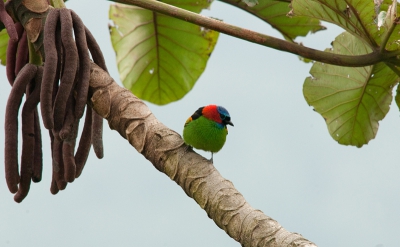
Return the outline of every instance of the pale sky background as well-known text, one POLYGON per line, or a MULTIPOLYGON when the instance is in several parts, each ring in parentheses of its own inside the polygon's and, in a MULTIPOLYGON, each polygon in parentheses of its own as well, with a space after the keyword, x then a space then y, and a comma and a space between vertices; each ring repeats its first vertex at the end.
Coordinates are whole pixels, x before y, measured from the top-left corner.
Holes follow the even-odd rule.
MULTIPOLYGON (((250 204, 276 220, 289 231, 298 232, 321 247, 386 247, 399 246, 400 224, 400 164, 399 160, 400 120, 398 107, 392 103, 390 112, 381 123, 377 138, 361 149, 340 145, 331 138, 322 117, 308 106, 302 94, 302 86, 311 65, 300 62, 297 56, 277 51, 221 34, 206 70, 193 89, 180 101, 164 106, 148 105, 158 119, 175 131, 181 133, 185 121, 198 107, 213 103, 221 105, 228 109, 235 127, 230 127, 226 145, 214 158, 214 164, 223 176, 232 181, 250 204)), ((44 172, 42 182, 32 185, 28 197, 20 204, 15 203, 5 183, 4 169, 0 169, 0 246, 56 246, 60 247, 79 246, 168 246, 215 247, 241 246, 211 221, 204 211, 164 174, 159 172, 115 131, 111 131, 105 121, 104 135, 105 157, 99 161, 92 152, 81 177, 54 196, 49 191, 51 179, 51 161, 48 134, 43 130, 44 148, 44 172)), ((108 1, 90 0, 70 0, 67 6, 77 12, 95 36, 104 52, 111 76, 120 83, 115 60, 108 33, 108 1)), ((251 15, 216 0, 203 14, 221 19, 229 23, 281 38, 277 32, 251 15)), ((300 40, 306 45, 320 49, 326 49, 337 34, 342 32, 340 28, 328 25, 329 29, 300 40)), ((4 123, 4 110, 10 87, 5 76, 5 70, 1 66, 0 115, 1 130, 4 123)), ((0 160, 4 159, 4 131, 0 131, 0 160)), ((200 153, 209 159, 210 153, 200 153)))

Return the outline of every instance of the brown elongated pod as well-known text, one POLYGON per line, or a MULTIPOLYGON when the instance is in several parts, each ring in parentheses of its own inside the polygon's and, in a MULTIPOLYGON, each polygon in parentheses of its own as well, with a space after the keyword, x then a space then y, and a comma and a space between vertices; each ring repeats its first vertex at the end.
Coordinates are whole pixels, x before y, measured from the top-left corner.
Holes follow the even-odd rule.
MULTIPOLYGON (((103 121, 102 117, 97 114, 97 113, 93 111, 92 137, 92 141, 93 147, 97 157, 100 159, 104 157, 104 152, 102 138, 102 129, 103 121)), ((88 28, 85 27, 85 30, 88 47, 92 56, 94 63, 95 63, 104 70, 107 71, 107 69, 103 54, 98 44, 88 28)))
POLYGON ((75 178, 76 170, 76 165, 74 155, 76 140, 78 128, 79 120, 77 118, 73 124, 72 129, 70 136, 67 139, 63 141, 62 153, 63 157, 64 169, 64 177, 67 182, 73 182, 75 178))
POLYGON ((87 42, 88 47, 90 51, 93 61, 101 68, 106 71, 108 71, 106 65, 104 57, 100 48, 100 47, 92 34, 89 29, 85 26, 85 31, 87 42))
MULTIPOLYGON (((40 121, 39 119, 37 105, 34 110, 34 133, 35 137, 34 154, 33 168, 32 181, 36 183, 41 181, 42 176, 43 162, 42 144, 41 133, 40 121)), ((37 84, 41 85, 43 73, 43 68, 41 65, 38 69, 35 79, 36 86, 37 84)), ((40 95, 40 90, 39 92, 39 97, 40 95)))
MULTIPOLYGON (((11 86, 13 84, 16 76, 15 72, 16 60, 18 44, 19 42, 12 39, 9 39, 7 48, 7 52, 6 57, 7 55, 6 64, 6 72, 7 78, 11 86)), ((21 24, 19 22, 15 24, 15 28, 17 32, 18 38, 19 40, 24 30, 21 24)))
POLYGON ((83 116, 84 109, 87 101, 88 96, 90 73, 90 60, 88 48, 86 38, 85 31, 85 27, 82 21, 78 15, 71 9, 71 15, 73 22, 74 31, 76 44, 77 46, 79 57, 79 69, 76 87, 75 88, 76 94, 75 117, 79 119, 83 116))
POLYGON ((41 133, 40 122, 37 107, 34 111, 34 126, 35 138, 34 155, 33 172, 32 177, 32 181, 36 183, 41 181, 42 178, 43 162, 42 144, 41 133))
MULTIPOLYGON (((52 180, 50 188, 50 192, 54 195, 58 193, 59 192, 59 188, 58 187, 57 182, 59 175, 59 166, 55 164, 54 159, 55 155, 54 144, 54 139, 53 130, 49 130, 49 135, 51 140, 51 144, 52 166, 52 180)), ((53 88, 51 99, 51 105, 53 105, 55 100, 56 95, 58 90, 58 76, 60 73, 62 60, 61 62, 61 43, 60 30, 58 27, 56 30, 56 43, 58 60, 57 63, 57 75, 54 82, 52 86, 53 88)), ((43 86, 43 80, 42 82, 42 88, 43 86)))
POLYGON ((63 144, 62 141, 58 136, 59 135, 57 132, 53 131, 53 135, 54 139, 53 140, 52 153, 53 157, 52 161, 53 169, 53 178, 55 181, 59 190, 64 190, 67 185, 67 183, 64 178, 64 167, 62 155, 62 148, 63 144))
MULTIPOLYGON (((50 192, 54 195, 58 193, 59 191, 55 177, 55 175, 58 175, 55 170, 54 161, 52 163, 52 179, 50 188, 50 192)), ((54 149, 53 151, 54 143, 54 136, 52 130, 48 130, 51 142, 51 150, 52 160, 54 156, 54 149)))
POLYGON ((54 175, 55 173, 53 172, 51 184, 50 188, 50 192, 54 195, 58 193, 59 191, 56 181, 54 177, 56 175, 54 175))
POLYGON ((27 85, 34 77, 37 71, 37 66, 30 64, 26 64, 17 76, 11 91, 7 102, 5 120, 5 150, 4 154, 5 160, 5 171, 7 184, 9 189, 11 193, 16 193, 18 190, 18 184, 20 179, 18 169, 18 113, 22 98, 24 94, 27 85))
POLYGON ((18 46, 18 42, 14 42, 10 39, 9 38, 6 55, 6 72, 7 78, 11 86, 13 84, 16 76, 15 71, 16 55, 18 46))
POLYGON ((74 110, 75 102, 73 92, 71 92, 67 103, 66 114, 63 127, 59 133, 59 137, 63 140, 62 149, 62 156, 64 168, 64 178, 66 182, 73 182, 75 178, 76 168, 74 156, 74 152, 77 132, 78 127, 79 123, 79 119, 75 119, 74 110))
MULTIPOLYGON (((55 100, 59 87, 59 81, 61 74, 62 67, 63 61, 63 55, 61 39, 61 30, 59 26, 56 30, 56 44, 57 56, 57 60, 56 75, 54 79, 53 85, 53 89, 51 97, 51 105, 53 108, 55 100)), ((51 116, 53 122, 53 117, 51 114, 51 116)), ((42 83, 42 88, 43 86, 43 81, 42 83)))
POLYGON ((63 141, 63 145, 62 150, 63 154, 64 170, 64 178, 66 182, 73 182, 75 178, 76 168, 76 166, 74 156, 74 151, 75 143, 76 139, 72 140, 67 140, 63 141))
POLYGON ((61 81, 57 95, 54 104, 53 112, 54 122, 54 126, 55 130, 60 130, 63 124, 66 108, 67 101, 73 87, 78 66, 78 56, 77 49, 72 33, 72 18, 69 10, 65 8, 60 10, 61 32, 61 38, 64 49, 63 71, 62 72, 61 81))
POLYGON ((86 113, 84 126, 82 131, 81 136, 76 154, 75 155, 76 173, 75 177, 78 178, 81 174, 86 163, 90 150, 91 146, 92 126, 92 109, 89 105, 86 108, 86 113))
POLYGON ((14 196, 14 200, 19 203, 26 197, 29 191, 33 171, 34 149, 35 140, 34 137, 34 124, 33 126, 34 119, 33 112, 30 114, 26 114, 22 118, 22 134, 23 140, 22 147, 21 166, 21 170, 20 181, 18 191, 14 196))
POLYGON ((22 68, 26 64, 28 63, 29 59, 29 50, 27 36, 25 30, 22 35, 20 41, 19 39, 17 54, 15 68, 15 74, 17 75, 22 68))
POLYGON ((58 58, 56 44, 56 30, 59 22, 59 18, 60 14, 59 9, 52 9, 49 13, 47 17, 44 29, 44 38, 43 43, 45 51, 45 59, 43 75, 41 93, 41 111, 43 123, 46 129, 54 129, 53 110, 53 101, 52 97, 53 93, 53 83, 58 80, 59 76, 59 72, 57 75, 57 70, 58 58))
POLYGON ((103 118, 94 111, 92 111, 92 122, 93 120, 92 127, 92 142, 93 148, 97 157, 100 159, 104 157, 104 153, 102 136, 103 130, 103 118))
POLYGON ((35 84, 33 91, 28 95, 23 107, 22 112, 22 145, 21 166, 21 170, 20 183, 19 188, 17 193, 14 197, 14 200, 19 203, 26 197, 29 191, 30 187, 31 180, 33 173, 35 146, 34 109, 35 111, 36 107, 40 100, 40 88, 41 80, 31 80, 35 84))
POLYGON ((59 137, 63 140, 68 139, 71 134, 74 124, 76 117, 75 119, 74 110, 75 102, 73 92, 71 92, 71 93, 66 104, 66 112, 63 126, 59 132, 59 137))

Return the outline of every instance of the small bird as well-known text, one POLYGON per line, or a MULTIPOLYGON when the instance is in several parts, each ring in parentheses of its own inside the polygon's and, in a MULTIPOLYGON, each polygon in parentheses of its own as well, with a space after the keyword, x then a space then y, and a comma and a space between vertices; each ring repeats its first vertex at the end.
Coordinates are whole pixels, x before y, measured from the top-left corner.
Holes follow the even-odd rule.
POLYGON ((213 153, 219 152, 225 143, 228 132, 227 125, 234 126, 232 122, 228 111, 224 107, 215 105, 206 105, 208 106, 201 107, 190 117, 189 117, 185 123, 183 133, 183 138, 186 144, 198 149, 211 152, 211 163, 213 160, 213 153))

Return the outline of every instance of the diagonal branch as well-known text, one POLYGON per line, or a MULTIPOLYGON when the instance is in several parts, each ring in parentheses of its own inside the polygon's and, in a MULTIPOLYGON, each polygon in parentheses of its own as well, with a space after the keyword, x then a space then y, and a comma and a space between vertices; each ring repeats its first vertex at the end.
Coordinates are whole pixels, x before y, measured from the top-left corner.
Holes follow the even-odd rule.
POLYGON ((313 243, 303 238, 300 234, 288 232, 277 222, 260 211, 253 208, 246 202, 244 198, 234 187, 232 183, 221 176, 212 163, 196 153, 185 145, 180 135, 159 122, 146 105, 128 90, 119 86, 104 70, 92 63, 89 95, 90 103, 95 111, 108 121, 110 128, 118 131, 136 150, 142 154, 160 171, 164 173, 181 186, 187 195, 195 200, 207 213, 210 218, 231 237, 246 247, 264 246, 269 247, 275 246, 284 247, 294 246, 301 247, 317 247, 313 243))
POLYGON ((134 5, 183 20, 207 28, 221 32, 250 42, 255 43, 275 49, 295 54, 313 60, 335 65, 354 67, 359 67, 371 65, 388 59, 396 56, 395 52, 391 52, 381 53, 377 50, 365 55, 353 56, 349 56, 329 53, 317 50, 266 35, 246 29, 225 23, 222 21, 191 12, 174 6, 157 1, 149 0, 112 0, 115 2, 126 4, 134 5))

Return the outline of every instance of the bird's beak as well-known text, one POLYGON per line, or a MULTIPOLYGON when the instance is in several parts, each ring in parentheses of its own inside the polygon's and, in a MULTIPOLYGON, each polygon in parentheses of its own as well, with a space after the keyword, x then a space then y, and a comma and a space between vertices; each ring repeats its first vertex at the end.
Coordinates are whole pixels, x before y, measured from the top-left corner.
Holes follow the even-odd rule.
POLYGON ((225 121, 225 125, 226 124, 233 126, 235 125, 229 120, 230 121, 225 121))

